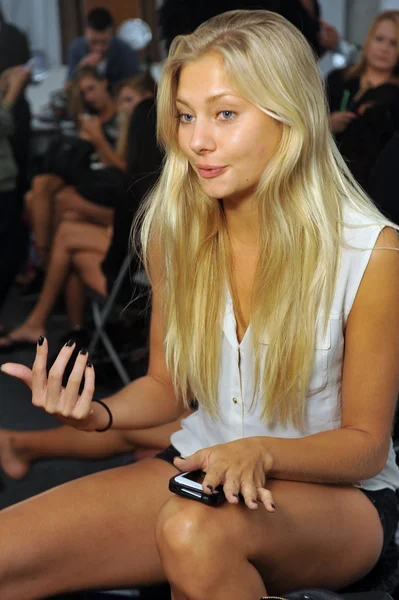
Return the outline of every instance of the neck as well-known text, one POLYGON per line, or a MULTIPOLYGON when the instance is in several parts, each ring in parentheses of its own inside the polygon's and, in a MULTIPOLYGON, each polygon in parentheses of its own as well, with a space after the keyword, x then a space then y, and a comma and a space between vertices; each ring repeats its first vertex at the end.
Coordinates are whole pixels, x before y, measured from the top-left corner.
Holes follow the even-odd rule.
POLYGON ((367 81, 368 80, 374 85, 379 85, 386 82, 390 80, 392 76, 392 71, 387 71, 376 69, 370 66, 366 68, 366 69, 363 75, 363 79, 367 81))
POLYGON ((233 248, 237 247, 251 251, 256 249, 258 245, 259 232, 258 225, 258 214, 253 205, 252 197, 247 199, 238 201, 230 200, 223 200, 223 206, 227 227, 229 237, 233 248))
POLYGON ((99 117, 101 121, 105 121, 109 119, 116 111, 116 105, 115 101, 111 98, 107 101, 99 112, 98 117, 99 117))

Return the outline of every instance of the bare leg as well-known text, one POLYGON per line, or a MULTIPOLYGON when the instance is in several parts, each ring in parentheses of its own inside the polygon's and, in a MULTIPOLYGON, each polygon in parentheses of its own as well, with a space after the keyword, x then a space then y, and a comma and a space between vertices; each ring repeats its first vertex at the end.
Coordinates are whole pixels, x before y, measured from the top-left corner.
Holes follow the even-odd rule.
POLYGON ((71 482, 4 510, 0 514, 1 530, 13 533, 0 537, 0 553, 2 557, 0 569, 0 597, 9 600, 38 600, 52 595, 86 589, 113 589, 117 587, 135 587, 166 581, 155 543, 155 521, 160 508, 172 495, 168 489, 168 480, 178 472, 176 468, 164 461, 156 459, 147 459, 131 465, 106 471, 71 482))
POLYGON ((331 486, 269 479, 267 487, 271 490, 276 506, 275 513, 268 513, 261 503, 256 510, 250 510, 242 503, 235 505, 226 503, 215 508, 175 496, 162 508, 157 521, 157 541, 164 570, 177 600, 204 600, 210 598, 221 600, 254 600, 268 594, 272 596, 283 596, 286 592, 307 587, 317 587, 339 590, 360 579, 373 568, 381 552, 383 537, 381 522, 374 506, 361 491, 350 486, 331 486), (345 553, 345 560, 336 559, 345 553))
POLYGON ((30 469, 31 463, 39 459, 60 457, 98 459, 112 456, 127 452, 132 452, 138 447, 150 449, 165 449, 170 443, 170 436, 180 428, 182 417, 176 421, 162 426, 141 430, 116 430, 112 429, 102 434, 84 432, 67 426, 63 426, 48 430, 28 432, 20 431, 0 430, 0 465, 8 476, 17 479, 24 477, 30 469))
POLYGON ((34 178, 31 192, 28 192, 26 199, 26 204, 30 214, 30 218, 36 241, 36 247, 39 260, 42 267, 45 268, 48 261, 50 244, 52 233, 53 197, 55 193, 61 189, 65 184, 61 178, 55 175, 49 174, 41 175, 34 178))
POLYGON ((82 223, 65 222, 59 228, 56 237, 50 263, 40 299, 23 325, 13 331, 5 338, 0 338, 0 345, 7 346, 10 340, 26 340, 35 341, 39 336, 44 334, 46 322, 71 268, 73 253, 82 248, 92 250, 96 256, 100 253, 104 255, 109 243, 109 239, 106 228, 82 223))
POLYGON ((77 251, 73 253, 72 259, 74 267, 79 274, 80 280, 89 286, 99 294, 106 297, 107 293, 106 284, 106 279, 101 268, 101 263, 104 258, 106 251, 95 253, 91 251, 77 251))
POLYGON ((113 209, 96 204, 88 200, 79 194, 74 187, 70 186, 64 188, 56 194, 55 201, 56 224, 61 224, 65 219, 70 220, 75 220, 83 222, 89 222, 107 227, 112 225, 113 215, 113 209))
MULTIPOLYGON (((84 286, 80 277, 76 272, 71 271, 67 281, 65 294, 68 318, 72 329, 80 330, 83 326, 83 322, 85 301, 85 293, 84 286)), ((92 257, 94 256, 90 251, 88 254, 92 257)))

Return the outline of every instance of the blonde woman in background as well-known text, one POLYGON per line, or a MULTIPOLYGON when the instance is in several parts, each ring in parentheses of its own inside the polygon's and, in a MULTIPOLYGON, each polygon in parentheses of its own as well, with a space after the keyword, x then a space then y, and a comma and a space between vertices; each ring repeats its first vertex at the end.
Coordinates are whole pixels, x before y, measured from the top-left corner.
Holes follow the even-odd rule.
POLYGON ((355 65, 346 68, 332 71, 327 77, 327 89, 330 112, 330 126, 333 133, 339 136, 347 127, 351 121, 357 117, 355 109, 363 93, 371 87, 375 87, 388 83, 399 84, 399 11, 386 11, 379 14, 372 23, 366 37, 364 45, 358 61, 355 65))
MULTIPOLYGON (((66 339, 79 339, 85 346, 88 341, 87 332, 84 328, 85 286, 88 286, 106 298, 107 292, 106 278, 102 270, 101 265, 112 240, 112 227, 97 223, 84 222, 75 215, 65 216, 56 230, 41 294, 33 309, 21 325, 0 336, 0 353, 8 353, 14 350, 35 346, 38 337, 46 333, 47 320, 60 293, 65 290, 66 303, 70 327, 70 331, 65 334, 66 339)), ((134 141, 134 133, 130 127, 132 115, 137 105, 154 95, 155 84, 149 76, 142 74, 134 77, 121 84, 117 99, 120 121, 118 143, 115 153, 121 162, 119 170, 126 172, 122 179, 122 185, 108 191, 114 203, 118 197, 118 204, 123 205, 129 188, 131 171, 134 167, 130 160, 129 151, 134 141), (127 139, 129 131, 131 138, 127 139)), ((64 202, 66 208, 73 212, 73 200, 76 196, 79 202, 90 205, 90 201, 80 195, 75 188, 67 187, 58 194, 58 202, 64 202)), ((130 219, 126 210, 123 217, 130 219)))
POLYGON ((1 368, 32 387, 34 405, 59 416, 63 422, 85 431, 154 427, 177 419, 195 398, 200 406, 171 437, 172 446, 154 458, 78 480, 1 512, 2 529, 13 533, 0 543, 2 562, 0 593, 9 600, 34 598, 79 589, 136 586, 169 580, 174 600, 250 600, 305 587, 322 587, 339 590, 364 577, 383 556, 397 523, 396 490, 399 480, 390 437, 399 379, 399 261, 397 233, 354 182, 331 138, 320 75, 311 50, 302 35, 283 18, 267 11, 232 11, 213 18, 192 34, 175 39, 158 89, 159 134, 166 151, 165 169, 146 206, 142 230, 143 253, 153 287, 149 373, 109 400, 107 407, 92 401, 95 375, 84 354, 78 357, 66 389, 61 389, 62 374, 74 348, 63 347, 47 378, 46 369, 47 341, 40 338, 33 370, 11 363, 1 368), (203 492, 210 493, 221 483, 227 501, 216 509, 169 493, 167 481, 179 471, 205 470, 203 492), (86 386, 78 397, 82 375, 86 386))

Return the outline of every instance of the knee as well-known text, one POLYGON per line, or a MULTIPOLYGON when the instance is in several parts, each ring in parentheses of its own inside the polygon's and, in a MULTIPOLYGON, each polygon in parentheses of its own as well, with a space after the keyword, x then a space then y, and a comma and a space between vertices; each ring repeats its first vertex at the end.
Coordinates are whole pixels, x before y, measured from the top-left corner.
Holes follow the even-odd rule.
POLYGON ((196 502, 179 498, 173 498, 164 505, 158 516, 156 526, 156 539, 157 545, 166 575, 171 584, 175 583, 194 599, 199 592, 201 599, 205 594, 204 585, 212 587, 213 583, 209 565, 213 564, 212 571, 216 579, 219 575, 217 567, 218 559, 226 549, 227 542, 223 528, 218 522, 216 515, 211 513, 213 509, 196 502), (195 577, 188 576, 183 583, 181 576, 182 571, 188 574, 195 573, 195 577))
POLYGON ((34 177, 32 183, 32 189, 33 193, 35 193, 39 194, 44 192, 48 189, 51 176, 52 175, 44 174, 43 175, 39 175, 34 177))

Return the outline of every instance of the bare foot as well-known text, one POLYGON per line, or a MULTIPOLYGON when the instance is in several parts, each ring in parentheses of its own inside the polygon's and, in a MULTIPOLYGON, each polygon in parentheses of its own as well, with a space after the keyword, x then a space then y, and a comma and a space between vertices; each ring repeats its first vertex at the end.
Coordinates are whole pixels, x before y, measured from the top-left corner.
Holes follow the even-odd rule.
POLYGON ((22 454, 15 447, 13 443, 13 432, 4 429, 0 429, 0 466, 9 477, 15 479, 20 479, 26 476, 30 468, 30 461, 22 456, 22 454))
POLYGON ((32 326, 26 323, 8 332, 6 336, 0 338, 0 347, 4 347, 11 346, 15 342, 25 342, 35 344, 41 335, 45 335, 45 331, 42 327, 32 326))

